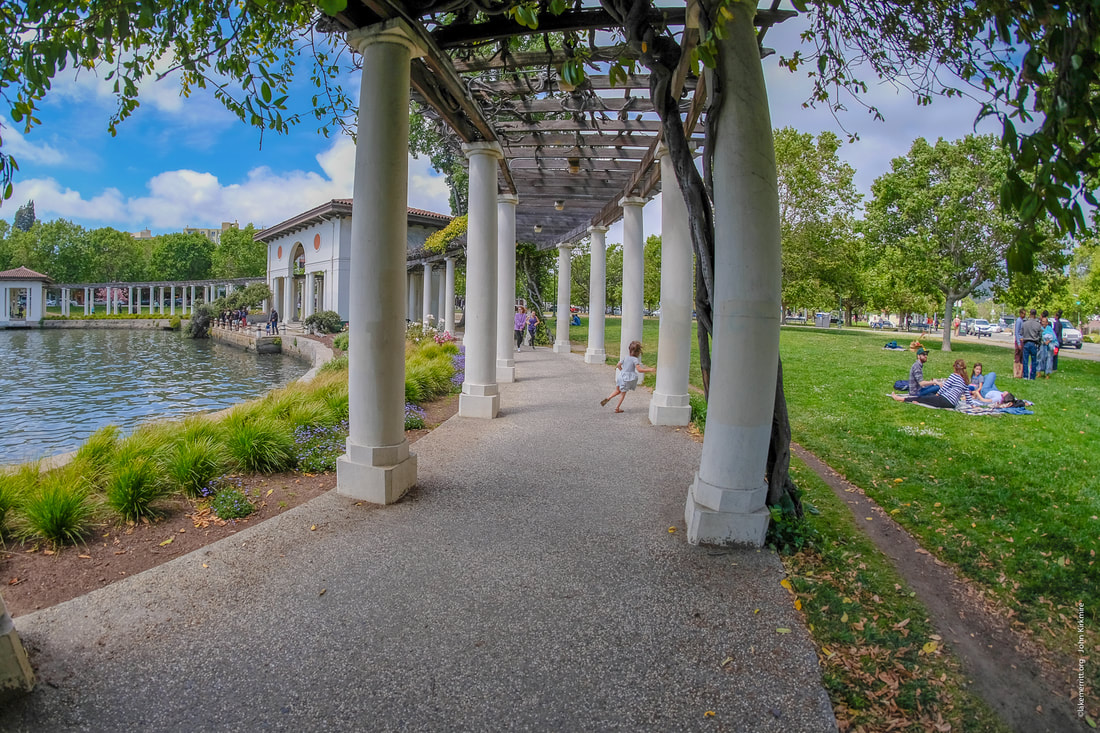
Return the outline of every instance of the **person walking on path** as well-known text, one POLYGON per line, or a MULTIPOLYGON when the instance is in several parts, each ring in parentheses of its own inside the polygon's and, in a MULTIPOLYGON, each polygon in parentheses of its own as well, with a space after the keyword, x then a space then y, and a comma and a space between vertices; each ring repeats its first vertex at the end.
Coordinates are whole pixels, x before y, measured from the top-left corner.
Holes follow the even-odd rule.
POLYGON ((1022 378, 1033 380, 1036 378, 1038 352, 1042 331, 1042 327, 1037 318, 1036 310, 1032 308, 1029 313, 1029 318, 1023 322, 1020 328, 1020 340, 1022 347, 1022 378))
POLYGON ((529 340, 532 351, 535 349, 535 339, 537 327, 540 321, 533 309, 528 315, 527 313, 526 326, 529 336, 529 340))
POLYGON ((516 351, 520 352, 524 336, 527 319, 527 314, 524 306, 519 306, 514 317, 514 336, 516 344, 516 351))
POLYGON ((605 405, 615 397, 620 396, 615 409, 616 414, 624 412, 621 407, 625 398, 626 393, 635 389, 639 378, 639 372, 655 372, 654 368, 643 366, 640 360, 642 348, 641 343, 633 340, 628 347, 628 354, 619 361, 616 368, 616 387, 612 394, 600 401, 601 406, 605 405))

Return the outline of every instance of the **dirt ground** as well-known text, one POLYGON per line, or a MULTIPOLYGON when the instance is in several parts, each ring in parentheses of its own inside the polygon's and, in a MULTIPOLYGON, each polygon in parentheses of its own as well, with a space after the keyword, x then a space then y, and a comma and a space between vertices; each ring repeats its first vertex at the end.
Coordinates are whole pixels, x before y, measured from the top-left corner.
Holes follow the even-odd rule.
MULTIPOLYGON (((0 592, 10 614, 17 616, 55 605, 186 554, 295 507, 335 487, 336 473, 310 474, 291 472, 279 474, 242 476, 243 485, 257 510, 246 518, 228 522, 218 519, 203 502, 176 496, 161 505, 163 514, 157 521, 132 524, 109 522, 94 523, 83 545, 65 547, 55 552, 45 545, 7 541, 0 550, 0 592)), ((457 412, 458 395, 451 395, 425 406, 427 429, 406 431, 408 441, 414 442, 457 412)))

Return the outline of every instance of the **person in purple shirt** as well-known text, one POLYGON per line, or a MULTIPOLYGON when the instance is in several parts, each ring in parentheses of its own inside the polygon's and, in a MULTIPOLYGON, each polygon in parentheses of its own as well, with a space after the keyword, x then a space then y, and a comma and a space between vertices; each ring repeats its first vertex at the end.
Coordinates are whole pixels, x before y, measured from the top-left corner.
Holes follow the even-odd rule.
POLYGON ((521 351, 522 342, 525 334, 527 320, 526 307, 520 306, 514 316, 514 336, 516 343, 516 352, 521 351))

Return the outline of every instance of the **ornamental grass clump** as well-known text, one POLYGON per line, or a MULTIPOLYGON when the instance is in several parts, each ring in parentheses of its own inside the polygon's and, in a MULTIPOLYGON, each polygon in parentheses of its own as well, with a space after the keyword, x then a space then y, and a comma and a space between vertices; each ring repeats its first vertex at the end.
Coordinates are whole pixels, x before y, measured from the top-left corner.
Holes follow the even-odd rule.
POLYGON ((201 436, 182 440, 170 446, 158 455, 160 465, 170 485, 192 497, 199 496, 202 488, 213 478, 223 473, 229 459, 226 449, 215 439, 208 436, 201 436))
POLYGON ((293 468, 296 459, 293 439, 289 430, 284 424, 269 418, 261 418, 256 420, 226 424, 222 439, 233 462, 243 471, 261 473, 273 473, 293 468))
POLYGON ((345 420, 335 425, 300 426, 294 430, 294 439, 298 469, 307 473, 318 473, 335 470, 337 458, 345 452, 349 425, 345 420))
POLYGON ((89 485, 71 469, 47 474, 41 478, 36 488, 23 498, 20 508, 21 524, 19 533, 24 540, 42 540, 56 547, 80 542, 87 533, 94 509, 89 485))
POLYGON ((4 534, 8 517, 20 506, 24 498, 34 490, 37 484, 39 476, 39 463, 27 463, 20 466, 16 470, 9 473, 0 472, 0 535, 4 534))
POLYGON ((119 428, 114 425, 107 425, 93 432, 75 454, 73 461, 81 464, 85 471, 89 471, 97 475, 107 471, 113 459, 119 443, 119 428))
POLYGON ((167 487, 163 481, 159 468, 153 460, 142 456, 131 457, 124 465, 116 468, 106 485, 106 500, 108 505, 127 521, 134 521, 157 516, 152 504, 166 495, 167 487))

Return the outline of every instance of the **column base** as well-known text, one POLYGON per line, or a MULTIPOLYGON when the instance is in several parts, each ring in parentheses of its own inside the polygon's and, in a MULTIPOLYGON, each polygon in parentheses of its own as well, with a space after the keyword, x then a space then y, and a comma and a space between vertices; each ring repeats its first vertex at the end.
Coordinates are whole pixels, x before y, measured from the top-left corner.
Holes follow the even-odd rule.
POLYGON ((765 541, 771 515, 764 505, 766 488, 748 491, 722 489, 709 485, 697 476, 689 490, 685 507, 685 519, 689 543, 695 545, 701 544, 729 546, 762 547, 765 541), (716 509, 706 505, 713 502, 720 507, 716 509))
POLYGON ((560 354, 566 354, 571 353, 571 346, 570 342, 566 341, 567 342, 556 341, 553 346, 553 352, 560 354))
POLYGON ((2 600, 0 600, 0 701, 12 698, 18 695, 28 693, 34 688, 35 678, 24 648, 10 616, 7 612, 2 600))
POLYGON ((691 418, 691 410, 688 395, 667 395, 655 392, 649 406, 649 418, 652 425, 684 426, 689 425, 691 418))
POLYGON ((491 419, 495 418, 499 412, 499 394, 483 395, 461 393, 459 399, 458 415, 464 417, 491 419))
POLYGON ((515 363, 513 359, 498 359, 496 363, 496 379, 497 383, 511 383, 515 381, 515 363))
POLYGON ((337 459, 337 494, 382 505, 395 503, 412 487, 417 484, 417 456, 408 452, 408 442, 399 445, 375 448, 348 445, 348 452, 337 459))
POLYGON ((607 355, 605 349, 596 349, 590 348, 586 350, 584 358, 585 363, 590 364, 605 364, 607 355))

